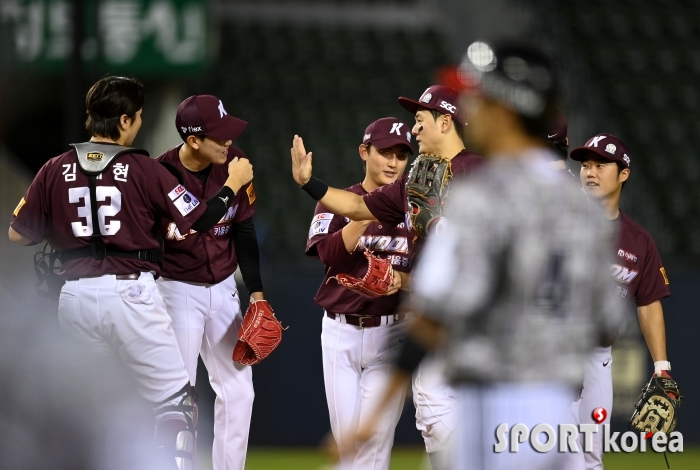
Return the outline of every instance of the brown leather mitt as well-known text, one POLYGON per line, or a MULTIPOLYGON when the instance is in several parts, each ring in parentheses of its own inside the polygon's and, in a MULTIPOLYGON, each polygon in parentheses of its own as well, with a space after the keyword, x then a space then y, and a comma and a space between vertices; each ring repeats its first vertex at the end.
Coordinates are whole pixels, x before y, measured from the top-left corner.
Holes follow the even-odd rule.
POLYGON ((238 333, 238 341, 233 351, 232 360, 245 365, 254 365, 266 358, 280 343, 282 338, 282 331, 285 329, 276 317, 269 303, 263 299, 258 301, 251 301, 242 324, 238 333))
POLYGON ((328 279, 335 279, 339 284, 364 296, 370 298, 376 298, 385 295, 389 289, 393 284, 393 268, 390 261, 373 255, 369 250, 365 250, 364 254, 368 261, 368 269, 362 279, 346 274, 339 274, 328 279))

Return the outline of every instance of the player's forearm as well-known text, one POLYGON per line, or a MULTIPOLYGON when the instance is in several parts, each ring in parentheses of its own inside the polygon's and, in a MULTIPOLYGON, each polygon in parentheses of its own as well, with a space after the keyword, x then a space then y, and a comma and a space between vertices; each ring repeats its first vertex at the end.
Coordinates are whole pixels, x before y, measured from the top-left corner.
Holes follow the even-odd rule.
POLYGON ((357 221, 375 221, 377 220, 367 207, 362 197, 356 194, 346 191, 330 187, 324 182, 316 178, 311 177, 305 184, 300 187, 315 200, 334 213, 351 219, 357 221))
POLYGON ((263 300, 263 286, 261 278, 260 268, 259 247, 253 219, 252 217, 241 222, 232 224, 231 227, 231 236, 233 239, 235 248, 242 277, 250 296, 255 300, 263 300))
POLYGON ((324 197, 318 201, 332 212, 349 218, 354 221, 375 221, 377 220, 367 207, 362 197, 356 194, 347 191, 334 188, 329 188, 324 197))
POLYGON ((663 361, 667 360, 666 347, 665 324, 661 302, 657 300, 649 305, 638 307, 638 314, 641 330, 644 336, 651 355, 654 361, 663 361))
POLYGON ((342 229, 342 236, 343 242, 348 253, 353 252, 357 246, 359 241, 370 223, 370 221, 360 221, 362 222, 352 221, 342 229))

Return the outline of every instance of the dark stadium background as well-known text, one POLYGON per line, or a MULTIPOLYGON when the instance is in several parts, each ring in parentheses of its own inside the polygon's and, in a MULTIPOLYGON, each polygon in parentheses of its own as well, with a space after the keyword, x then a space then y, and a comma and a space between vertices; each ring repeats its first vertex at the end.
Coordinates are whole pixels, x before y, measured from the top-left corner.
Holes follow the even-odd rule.
MULTIPOLYGON (((314 174, 335 186, 345 187, 360 180, 363 171, 356 153, 365 126, 376 118, 393 115, 411 123, 412 117, 397 105, 398 95, 416 97, 433 82, 440 67, 458 62, 467 45, 477 38, 524 37, 543 46, 554 56, 563 80, 562 109, 568 118, 572 148, 599 131, 620 136, 632 150, 632 175, 622 197, 623 210, 653 234, 669 274, 673 296, 663 301, 666 315, 669 360, 685 397, 679 425, 687 444, 700 444, 700 431, 691 424, 700 421, 700 380, 697 373, 700 291, 700 90, 700 1, 640 0, 520 0, 422 0, 230 1, 166 0, 177 16, 193 5, 206 15, 200 51, 190 64, 159 56, 159 35, 168 30, 167 23, 141 35, 138 55, 121 64, 109 61, 103 52, 110 47, 95 18, 106 1, 0 0, 0 205, 7 221, 33 175, 48 159, 65 151, 68 143, 87 139, 82 127, 84 94, 91 83, 108 72, 132 75, 145 82, 149 95, 144 110, 144 124, 136 144, 146 146, 155 155, 179 142, 173 128, 175 106, 190 94, 207 93, 221 97, 229 112, 251 123, 237 143, 253 161, 258 208, 255 220, 261 244, 265 293, 281 320, 290 326, 278 351, 254 370, 256 397, 250 437, 250 445, 316 445, 329 428, 321 367, 320 329, 321 311, 312 301, 322 275, 321 264, 302 255, 313 203, 290 178, 289 151, 293 134, 300 134, 314 154, 314 174), (78 7, 55 20, 53 7, 72 4, 78 7), (60 18, 73 19, 84 26, 70 30, 60 18), (71 37, 79 37, 78 47, 71 47, 71 37), (44 21, 36 25, 36 10, 44 21)), ((12 248, 5 237, 0 237, 1 315, 21 316, 31 309, 42 322, 55 322, 56 305, 34 296, 31 248, 12 248)), ((197 383, 202 396, 201 439, 211 439, 212 394, 202 366, 197 383)), ((420 444, 409 401, 397 433, 397 443, 420 444)), ((632 405, 627 397, 627 409, 614 417, 616 430, 624 430, 632 405)), ((632 328, 626 343, 639 352, 639 333, 632 328)), ((651 370, 647 351, 643 349, 645 379, 651 370)), ((143 13, 155 2, 137 0, 143 13)))

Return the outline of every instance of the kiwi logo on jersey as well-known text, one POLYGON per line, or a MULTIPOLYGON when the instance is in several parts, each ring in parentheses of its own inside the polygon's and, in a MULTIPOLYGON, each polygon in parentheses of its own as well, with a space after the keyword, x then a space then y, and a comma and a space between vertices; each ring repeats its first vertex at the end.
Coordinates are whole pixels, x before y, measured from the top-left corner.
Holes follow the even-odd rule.
POLYGON ((394 237, 386 235, 367 235, 361 237, 360 244, 364 247, 372 251, 380 251, 400 253, 408 253, 408 242, 406 237, 394 237))
POLYGON ((610 268, 610 272, 612 277, 617 281, 625 284, 629 284, 634 281, 637 276, 639 272, 636 270, 631 270, 626 267, 616 264, 612 264, 610 268))
POLYGON ((101 161, 104 157, 104 153, 100 152, 88 152, 86 156, 87 160, 92 161, 101 161))

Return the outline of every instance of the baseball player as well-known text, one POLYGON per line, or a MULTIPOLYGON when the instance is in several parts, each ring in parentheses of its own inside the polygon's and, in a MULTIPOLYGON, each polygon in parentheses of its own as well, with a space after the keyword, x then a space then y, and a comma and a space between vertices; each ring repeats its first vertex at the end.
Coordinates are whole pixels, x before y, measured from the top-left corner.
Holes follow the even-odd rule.
MULTIPOLYGON (((218 198, 201 201, 160 164, 148 157, 145 151, 129 148, 139 130, 145 91, 137 80, 121 77, 107 77, 98 81, 88 92, 86 102, 88 116, 86 127, 92 136, 90 142, 72 145, 72 149, 50 160, 43 166, 13 213, 9 234, 11 241, 24 245, 36 244, 45 239, 60 253, 63 275, 67 281, 61 290, 58 313, 61 326, 104 354, 117 354, 131 372, 141 395, 152 403, 156 414, 155 444, 182 470, 194 468, 194 426, 196 422, 196 405, 171 323, 153 278, 161 273, 162 254, 158 222, 161 216, 174 221, 181 230, 206 232, 227 210, 218 198)), ((252 168, 246 159, 237 159, 229 164, 229 175, 219 193, 236 192, 252 179, 252 168)))
MULTIPOLYGON (((370 299, 339 285, 332 277, 345 272, 361 279, 367 269, 367 261, 363 252, 370 249, 377 257, 390 259, 394 269, 403 272, 410 272, 409 250, 410 238, 405 222, 394 225, 368 221, 355 222, 331 212, 321 204, 317 204, 309 232, 306 250, 307 256, 319 257, 325 266, 325 277, 314 300, 325 310, 322 326, 322 344, 325 387, 332 432, 336 442, 342 446, 340 439, 355 429, 374 411, 375 403, 386 383, 390 365, 398 351, 399 341, 405 335, 404 313, 395 313, 399 303, 399 293, 374 299, 370 299)), ((365 168, 365 177, 362 182, 349 187, 346 191, 362 196, 401 178, 407 165, 409 154, 413 152, 410 132, 404 123, 392 116, 373 121, 366 129, 358 152, 365 168)), ((388 470, 395 428, 401 414, 405 397, 405 388, 384 411, 384 423, 380 432, 369 441, 362 444, 354 456, 343 456, 342 468, 388 470)))
POLYGON ((462 105, 470 124, 468 131, 471 143, 491 159, 486 166, 452 190, 451 198, 470 203, 449 205, 446 215, 450 222, 445 231, 428 237, 412 282, 412 305, 422 313, 411 326, 391 384, 394 390, 417 367, 427 350, 442 347, 448 376, 457 387, 460 401, 459 426, 451 443, 451 470, 560 469, 562 455, 556 451, 539 453, 525 441, 511 453, 509 427, 521 422, 531 429, 539 422, 553 425, 569 422, 569 401, 581 379, 583 357, 600 338, 615 335, 620 313, 616 298, 605 280, 606 263, 591 255, 606 256, 614 233, 601 219, 598 208, 587 203, 571 180, 550 166, 553 157, 542 132, 556 95, 557 84, 548 58, 538 50, 515 44, 491 45, 481 42, 471 45, 462 66, 471 89, 465 92, 462 105))
MULTIPOLYGON (((251 182, 236 192, 230 191, 220 196, 227 206, 227 212, 207 231, 188 230, 176 221, 165 219, 161 222, 165 252, 162 275, 157 284, 171 318, 177 340, 191 383, 195 385, 198 357, 200 353, 209 373, 210 383, 216 394, 212 464, 215 470, 244 470, 254 393, 251 367, 234 362, 231 357, 242 321, 239 297, 234 277, 235 267, 240 266, 246 287, 253 301, 264 301, 259 262, 259 251, 253 219, 256 196, 251 182)), ((177 111, 176 126, 183 143, 161 155, 157 160, 172 170, 199 200, 213 198, 227 177, 227 164, 234 160, 247 158, 241 150, 231 145, 247 126, 246 122, 227 114, 221 100, 211 95, 194 95, 183 101, 177 111)))
MULTIPOLYGON (((623 186, 630 176, 631 153, 627 146, 618 138, 609 134, 599 134, 588 140, 584 146, 576 148, 571 152, 571 159, 581 162, 580 177, 582 185, 589 197, 599 202, 607 218, 617 230, 618 236, 610 269, 616 291, 623 300, 636 302, 640 326, 654 362, 654 375, 670 377, 671 367, 666 354, 666 340, 663 310, 660 300, 670 295, 668 279, 656 246, 650 234, 618 209, 623 186)), ((584 383, 579 406, 580 423, 594 423, 592 411, 602 406, 608 413, 604 423, 609 423, 613 402, 611 345, 596 347, 585 363, 584 383)), ((602 432, 594 433, 593 452, 584 453, 585 465, 566 466, 575 470, 585 468, 590 470, 603 468, 602 432)))
MULTIPOLYGON (((367 194, 361 195, 339 189, 331 188, 325 183, 311 176, 312 153, 307 154, 301 137, 295 136, 292 151, 293 175, 296 182, 311 196, 331 212, 357 221, 368 220, 394 226, 403 222, 411 226, 407 189, 408 175, 367 194)), ((421 154, 436 154, 448 159, 455 179, 467 175, 483 163, 483 158, 465 148, 462 127, 467 123, 459 117, 456 91, 450 87, 434 85, 425 90, 418 100, 402 97, 398 100, 405 109, 414 114, 415 123, 411 131, 415 137, 421 154)), ((416 374, 412 384, 417 428, 421 431, 433 466, 438 467, 439 453, 445 449, 447 440, 455 426, 456 412, 455 393, 443 378, 438 362, 424 364, 416 374)), ((411 274, 395 270, 394 286, 407 290, 411 274)), ((424 237, 416 237, 415 231, 411 236, 415 239, 415 247, 409 255, 412 260, 419 251, 424 237)))

